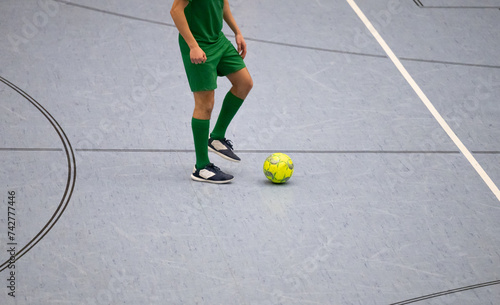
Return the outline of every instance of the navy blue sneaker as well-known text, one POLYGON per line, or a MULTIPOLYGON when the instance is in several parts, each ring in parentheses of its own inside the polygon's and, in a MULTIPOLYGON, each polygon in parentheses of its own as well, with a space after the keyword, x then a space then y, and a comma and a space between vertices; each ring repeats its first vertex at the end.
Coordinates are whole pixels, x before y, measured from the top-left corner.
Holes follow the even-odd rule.
POLYGON ((231 141, 225 138, 220 140, 209 138, 208 146, 208 150, 215 153, 225 159, 231 161, 236 162, 240 162, 241 160, 233 151, 233 146, 231 141))
POLYGON ((234 178, 232 175, 224 173, 218 167, 211 163, 201 169, 197 169, 195 165, 193 172, 191 176, 192 180, 196 181, 213 183, 218 184, 222 184, 231 182, 234 178))

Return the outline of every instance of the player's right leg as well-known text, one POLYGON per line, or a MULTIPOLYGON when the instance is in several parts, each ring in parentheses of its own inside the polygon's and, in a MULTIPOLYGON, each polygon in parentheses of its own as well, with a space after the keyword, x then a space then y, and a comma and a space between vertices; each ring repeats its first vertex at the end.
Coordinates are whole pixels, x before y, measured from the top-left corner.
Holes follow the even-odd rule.
POLYGON ((208 143, 211 113, 214 105, 214 90, 209 91, 204 91, 194 92, 195 104, 192 120, 192 128, 196 157, 196 163, 191 178, 196 181, 215 183, 227 183, 233 180, 233 176, 223 172, 217 167, 210 162, 208 155, 208 143))
POLYGON ((202 48, 208 58, 204 64, 195 64, 191 62, 190 55, 190 49, 179 34, 179 42, 183 61, 190 88, 194 94, 195 106, 191 123, 196 155, 196 163, 191 178, 196 181, 216 183, 226 183, 232 180, 233 176, 226 174, 211 163, 208 157, 208 143, 211 113, 214 105, 214 91, 217 87, 217 67, 218 57, 212 53, 218 49, 213 50, 206 46, 202 48))

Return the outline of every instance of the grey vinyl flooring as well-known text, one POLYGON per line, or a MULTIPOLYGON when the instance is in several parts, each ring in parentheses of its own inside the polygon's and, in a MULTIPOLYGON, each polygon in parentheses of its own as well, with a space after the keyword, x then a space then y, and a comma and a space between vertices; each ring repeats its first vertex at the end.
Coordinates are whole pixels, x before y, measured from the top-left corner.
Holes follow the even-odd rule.
MULTIPOLYGON (((500 183, 500 0, 431 0, 359 0, 355 2, 491 181, 489 186, 434 117, 350 5, 345 0, 230 0, 231 8, 248 44, 246 63, 256 85, 226 133, 243 161, 237 165, 210 154, 211 161, 236 177, 230 185, 215 185, 193 182, 189 177, 195 161, 190 123, 194 103, 187 82, 177 43, 178 33, 169 14, 172 0, 77 0, 69 1, 1 0, 0 5, 0 304, 241 304, 254 305, 289 304, 455 304, 472 305, 500 304, 500 202, 495 189, 500 183), (273 152, 287 153, 295 163, 295 173, 287 185, 272 185, 262 173, 262 163, 273 152)), ((213 118, 217 117, 221 102, 230 85, 226 78, 219 79, 213 118)), ((225 27, 224 31, 232 42, 233 34, 225 27)))

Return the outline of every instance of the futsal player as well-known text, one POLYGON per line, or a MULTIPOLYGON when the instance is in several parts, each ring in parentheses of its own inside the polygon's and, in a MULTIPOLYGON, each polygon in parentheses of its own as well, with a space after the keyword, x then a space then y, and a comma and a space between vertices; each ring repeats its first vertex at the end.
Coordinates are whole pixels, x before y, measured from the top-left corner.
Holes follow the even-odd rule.
POLYGON ((243 60, 247 52, 247 46, 239 28, 232 14, 227 0, 174 0, 171 10, 171 16, 179 32, 179 45, 189 85, 194 95, 195 105, 191 122, 196 158, 196 162, 191 178, 196 181, 215 183, 226 183, 232 181, 234 177, 224 172, 210 161, 208 154, 209 150, 230 161, 239 162, 240 158, 233 152, 233 143, 224 136, 229 125, 253 86, 253 81, 243 60), (226 76, 233 85, 223 100, 221 110, 213 130, 210 134, 210 122, 212 110, 214 106, 214 91, 217 87, 217 76, 226 76), (237 50, 222 32, 223 20, 235 34, 237 50))

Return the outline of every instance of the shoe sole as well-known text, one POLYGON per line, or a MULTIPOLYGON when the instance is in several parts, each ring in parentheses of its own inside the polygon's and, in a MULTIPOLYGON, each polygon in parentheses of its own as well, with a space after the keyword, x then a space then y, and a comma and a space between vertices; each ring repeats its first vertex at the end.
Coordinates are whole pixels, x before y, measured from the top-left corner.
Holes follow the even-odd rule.
POLYGON ((230 182, 233 181, 234 178, 233 178, 229 180, 225 180, 219 181, 209 180, 201 178, 199 178, 193 175, 191 175, 191 179, 195 181, 202 182, 204 182, 216 184, 225 184, 230 182))
POLYGON ((237 160, 229 157, 212 148, 209 145, 208 147, 208 151, 212 152, 218 155, 224 159, 226 159, 226 160, 238 163, 242 161, 241 160, 237 160))

